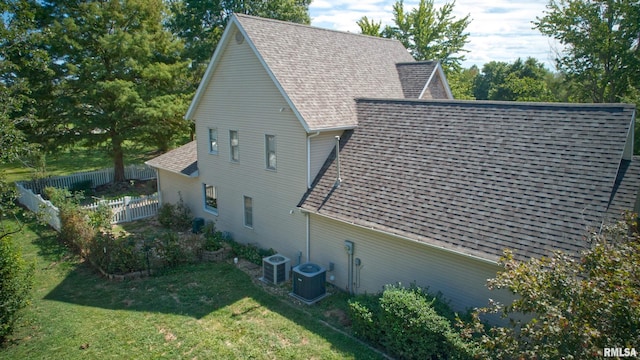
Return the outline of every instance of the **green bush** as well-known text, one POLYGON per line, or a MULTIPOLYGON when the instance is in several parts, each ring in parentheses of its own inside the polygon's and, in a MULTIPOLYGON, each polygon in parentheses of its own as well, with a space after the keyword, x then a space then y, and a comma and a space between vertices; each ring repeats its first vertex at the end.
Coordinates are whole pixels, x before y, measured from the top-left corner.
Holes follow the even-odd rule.
POLYGON ((91 193, 93 189, 93 181, 90 179, 86 180, 82 180, 71 184, 69 188, 69 191, 73 193, 78 192, 82 193, 85 195, 87 195, 91 193))
POLYGON ((113 274, 121 274, 147 269, 147 265, 144 251, 137 245, 141 243, 141 238, 132 235, 121 237, 116 237, 111 231, 103 232, 97 234, 91 243, 89 255, 88 257, 94 265, 98 266, 108 273, 113 274))
POLYGON ((381 295, 361 295, 349 301, 349 310, 353 326, 353 330, 356 335, 376 345, 381 346, 394 356, 403 359, 471 359, 474 354, 474 347, 462 340, 461 335, 453 329, 450 318, 454 316, 449 307, 440 295, 431 295, 423 289, 413 286, 409 288, 399 286, 387 285, 381 295))
POLYGON ((168 229, 179 231, 184 231, 190 228, 193 222, 191 211, 180 195, 180 198, 177 204, 163 203, 158 210, 158 220, 162 226, 168 229))
MULTIPOLYGON (((269 256, 276 254, 276 252, 273 248, 267 249, 262 249, 253 244, 243 244, 239 243, 228 237, 226 240, 229 244, 235 256, 242 258, 257 265, 262 265, 262 258, 269 256)), ((226 236, 222 235, 223 239, 226 236)))
POLYGON ((172 229, 174 220, 175 212, 175 206, 170 203, 163 203, 158 209, 158 222, 164 227, 168 229, 172 229))
POLYGON ((83 257, 86 257, 88 253, 90 245, 96 235, 96 229, 90 224, 88 215, 85 212, 78 208, 62 208, 61 206, 59 213, 61 225, 61 228, 59 236, 64 243, 77 253, 83 257))
POLYGON ((16 323, 19 318, 20 310, 29 305, 30 301, 29 297, 31 289, 33 285, 34 263, 28 264, 22 257, 20 252, 13 243, 10 236, 4 236, 0 241, 0 343, 2 343, 8 336, 12 334, 16 323))

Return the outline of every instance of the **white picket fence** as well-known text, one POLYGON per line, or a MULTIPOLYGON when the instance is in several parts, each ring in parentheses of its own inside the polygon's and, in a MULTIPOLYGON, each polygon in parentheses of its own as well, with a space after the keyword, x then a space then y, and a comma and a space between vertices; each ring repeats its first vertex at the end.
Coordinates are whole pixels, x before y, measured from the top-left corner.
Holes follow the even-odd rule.
POLYGON ((44 200, 40 194, 35 194, 29 189, 24 187, 21 182, 17 182, 16 185, 18 193, 18 201, 28 209, 37 215, 57 231, 60 231, 61 227, 58 208, 53 205, 50 201, 44 200))
POLYGON ((126 196, 125 197, 113 200, 98 200, 90 205, 83 206, 84 209, 95 210, 100 206, 106 206, 110 208, 113 215, 111 223, 115 224, 133 221, 157 215, 158 207, 158 194, 156 193, 149 196, 136 197, 126 196))
MULTIPOLYGON (((99 170, 77 173, 65 176, 56 176, 30 181, 24 181, 20 182, 22 186, 33 191, 36 194, 40 194, 45 187, 65 188, 68 189, 74 185, 84 181, 91 181, 91 186, 94 188, 101 185, 107 184, 113 181, 114 173, 113 167, 99 170)), ((146 180, 156 178, 155 170, 145 165, 130 165, 125 168, 125 179, 146 180)))
MULTIPOLYGON (((77 182, 91 180, 94 187, 110 183, 113 178, 113 168, 95 171, 78 173, 66 176, 59 176, 47 178, 37 181, 16 182, 16 187, 19 195, 17 200, 59 232, 61 228, 58 209, 50 201, 43 199, 39 192, 46 187, 68 188, 77 182)), ((158 193, 148 196, 134 197, 128 196, 113 200, 98 200, 91 204, 82 207, 93 211, 101 204, 108 206, 111 210, 113 215, 111 223, 115 224, 133 221, 157 215, 159 203, 158 193)), ((125 175, 126 179, 148 180, 156 177, 155 170, 146 166, 133 165, 125 168, 125 175)))

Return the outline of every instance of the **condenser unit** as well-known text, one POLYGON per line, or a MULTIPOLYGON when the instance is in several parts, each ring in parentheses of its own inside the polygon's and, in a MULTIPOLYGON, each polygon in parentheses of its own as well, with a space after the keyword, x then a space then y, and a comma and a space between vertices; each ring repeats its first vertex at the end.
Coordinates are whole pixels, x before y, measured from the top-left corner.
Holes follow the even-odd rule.
POLYGON ((278 254, 263 258, 263 275, 261 279, 263 281, 269 283, 277 284, 281 282, 289 280, 290 266, 290 259, 286 257, 278 254))
POLYGON ((326 279, 326 269, 320 265, 312 263, 304 263, 293 268, 292 292, 290 295, 308 304, 312 304, 327 296, 325 285, 326 279))

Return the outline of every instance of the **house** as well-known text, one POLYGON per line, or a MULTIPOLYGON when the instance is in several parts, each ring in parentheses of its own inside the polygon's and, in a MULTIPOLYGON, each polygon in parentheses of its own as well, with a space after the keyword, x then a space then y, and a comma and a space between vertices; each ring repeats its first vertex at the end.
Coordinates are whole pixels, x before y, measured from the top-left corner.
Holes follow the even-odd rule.
POLYGON ((455 101, 438 62, 415 62, 400 42, 238 14, 232 16, 185 117, 195 121, 197 140, 147 162, 157 170, 162 203, 184 199, 196 216, 215 221, 218 229, 230 232, 237 241, 272 249, 292 259, 293 265, 310 261, 330 268, 328 279, 338 287, 354 293, 379 292, 386 283, 414 283, 442 292, 457 309, 484 305, 497 295, 485 289, 486 279, 496 276, 497 261, 505 248, 513 249, 520 259, 543 256, 556 249, 574 252, 584 247, 583 236, 588 226, 597 228, 622 210, 637 208, 640 162, 632 157, 635 107, 624 104, 567 104, 455 101), (353 257, 345 252, 345 240, 353 244, 353 257))

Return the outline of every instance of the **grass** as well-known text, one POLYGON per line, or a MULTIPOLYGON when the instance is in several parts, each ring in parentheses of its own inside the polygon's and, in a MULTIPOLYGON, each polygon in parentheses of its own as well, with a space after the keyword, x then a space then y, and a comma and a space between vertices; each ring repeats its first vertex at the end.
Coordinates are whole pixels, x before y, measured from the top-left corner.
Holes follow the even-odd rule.
POLYGON ((155 277, 121 282, 110 282, 100 277, 88 266, 69 254, 57 240, 54 231, 28 221, 24 231, 13 238, 22 246, 24 257, 36 262, 36 282, 33 293, 33 303, 24 313, 24 317, 11 341, 0 349, 0 358, 11 359, 59 358, 64 359, 87 358, 215 358, 228 359, 243 358, 270 359, 274 358, 359 359, 380 358, 380 356, 358 342, 324 325, 319 319, 326 318, 325 306, 334 307, 333 301, 344 305, 346 299, 343 294, 334 295, 311 307, 297 307, 255 285, 249 276, 230 263, 206 263, 184 266, 155 277))
MULTIPOLYGON (((65 175, 82 171, 89 171, 106 168, 113 167, 113 159, 103 150, 79 146, 68 148, 45 156, 47 175, 65 175)), ((33 170, 18 162, 10 164, 0 164, 0 171, 4 172, 7 181, 11 182, 30 179, 33 174, 33 170)), ((125 165, 134 164, 141 164, 150 159, 158 155, 150 148, 140 148, 128 143, 125 147, 125 165)))

